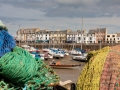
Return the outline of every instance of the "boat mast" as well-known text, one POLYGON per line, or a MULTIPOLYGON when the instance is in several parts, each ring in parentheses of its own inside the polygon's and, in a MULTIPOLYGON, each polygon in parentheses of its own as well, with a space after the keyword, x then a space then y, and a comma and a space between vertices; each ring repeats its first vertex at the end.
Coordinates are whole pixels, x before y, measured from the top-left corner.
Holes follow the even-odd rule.
POLYGON ((19 46, 20 48, 21 36, 21 31, 20 26, 22 25, 19 25, 19 46))
POLYGON ((52 45, 53 43, 53 48, 55 48, 55 44, 54 33, 54 24, 53 27, 53 41, 52 45))
POLYGON ((41 38, 42 44, 42 50, 43 48, 44 41, 43 38, 43 31, 42 29, 42 34, 41 38))
POLYGON ((83 35, 83 30, 82 32, 83 28, 83 16, 82 18, 81 29, 81 51, 82 49, 82 40, 83 38, 82 39, 83 35))

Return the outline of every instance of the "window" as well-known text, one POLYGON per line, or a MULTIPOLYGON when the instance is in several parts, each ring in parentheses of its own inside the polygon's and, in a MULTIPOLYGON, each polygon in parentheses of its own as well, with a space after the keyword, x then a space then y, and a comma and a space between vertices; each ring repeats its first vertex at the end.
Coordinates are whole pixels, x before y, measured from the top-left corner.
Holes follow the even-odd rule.
POLYGON ((110 37, 110 35, 107 35, 107 37, 110 37))
POLYGON ((39 40, 39 37, 36 37, 37 40, 39 40))
POLYGON ((115 37, 115 35, 112 35, 112 37, 115 37))
POLYGON ((92 40, 92 37, 88 38, 91 40, 92 40))
POLYGON ((78 37, 79 40, 82 40, 80 39, 82 38, 78 37))

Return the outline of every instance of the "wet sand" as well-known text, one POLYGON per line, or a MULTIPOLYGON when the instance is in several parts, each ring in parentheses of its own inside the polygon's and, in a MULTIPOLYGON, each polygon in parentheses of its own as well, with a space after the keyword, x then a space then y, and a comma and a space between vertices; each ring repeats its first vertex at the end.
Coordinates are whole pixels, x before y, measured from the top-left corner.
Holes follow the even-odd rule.
MULTIPOLYGON (((86 63, 84 62, 83 62, 72 60, 71 56, 66 56, 66 57, 58 59, 54 59, 56 63, 57 61, 58 63, 58 61, 62 63, 60 64, 80 64, 82 65, 77 68, 69 69, 61 69, 53 68, 53 69, 56 73, 59 77, 60 75, 60 80, 63 81, 70 80, 74 83, 76 83, 79 76, 81 72, 81 71, 86 63)), ((53 61, 51 60, 45 60, 45 63, 48 65, 53 61)))

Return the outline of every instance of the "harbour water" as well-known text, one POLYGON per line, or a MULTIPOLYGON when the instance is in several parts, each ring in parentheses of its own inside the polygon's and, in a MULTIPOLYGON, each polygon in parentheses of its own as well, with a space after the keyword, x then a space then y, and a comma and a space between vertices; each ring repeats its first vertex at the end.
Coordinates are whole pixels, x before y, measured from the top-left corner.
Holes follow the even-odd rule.
MULTIPOLYGON (((53 69, 56 73, 59 77, 60 75, 60 80, 64 82, 64 81, 69 80, 70 80, 74 83, 76 83, 79 76, 81 72, 81 71, 86 63, 84 62, 83 62, 72 60, 71 56, 69 56, 59 59, 55 59, 54 58, 55 62, 60 62, 62 64, 81 64, 81 66, 79 66, 76 68, 71 69, 67 69, 53 68, 53 69)), ((45 63, 48 65, 53 61, 51 60, 45 60, 45 63)))

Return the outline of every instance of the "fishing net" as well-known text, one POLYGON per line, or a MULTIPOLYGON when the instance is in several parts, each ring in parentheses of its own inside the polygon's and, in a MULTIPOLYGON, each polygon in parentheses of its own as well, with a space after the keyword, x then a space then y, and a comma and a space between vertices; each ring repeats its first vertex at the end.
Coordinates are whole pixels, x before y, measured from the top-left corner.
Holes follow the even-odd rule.
POLYGON ((79 77, 76 85, 77 89, 78 90, 120 90, 120 45, 116 45, 116 46, 109 47, 105 47, 100 50, 93 52, 90 54, 89 59, 90 59, 85 66, 82 71, 79 77))
POLYGON ((45 88, 53 88, 50 86, 57 84, 58 84, 59 80, 59 78, 52 69, 48 66, 41 60, 38 58, 33 58, 31 54, 27 51, 21 48, 16 46, 13 50, 13 52, 9 52, 5 54, 5 55, 0 58, 0 74, 1 76, 6 78, 15 85, 23 87, 25 85, 27 89, 28 90, 33 90, 45 88))
POLYGON ((12 50, 16 45, 14 38, 6 31, 5 30, 1 30, 0 33, 0 57, 4 55, 5 53, 9 52, 13 51, 12 50))

